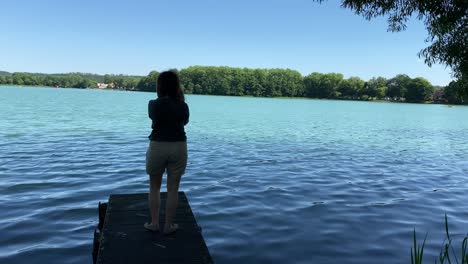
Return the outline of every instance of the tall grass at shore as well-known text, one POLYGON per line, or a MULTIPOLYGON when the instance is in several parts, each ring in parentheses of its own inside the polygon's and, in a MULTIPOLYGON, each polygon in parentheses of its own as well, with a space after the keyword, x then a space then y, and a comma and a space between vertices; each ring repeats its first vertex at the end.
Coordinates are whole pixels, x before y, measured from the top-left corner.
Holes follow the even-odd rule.
MULTIPOLYGON (((468 254, 467 250, 468 236, 465 236, 462 242, 460 260, 457 256, 452 244, 452 237, 449 232, 448 223, 448 218, 446 213, 445 216, 445 224, 446 238, 444 239, 442 248, 439 254, 439 258, 435 260, 435 263, 444 264, 450 264, 454 263, 459 264, 468 264, 468 254)), ((412 264, 423 264, 423 255, 427 234, 426 235, 422 244, 423 245, 418 245, 417 242, 416 232, 414 229, 413 234, 413 246, 410 251, 411 259, 412 264)))

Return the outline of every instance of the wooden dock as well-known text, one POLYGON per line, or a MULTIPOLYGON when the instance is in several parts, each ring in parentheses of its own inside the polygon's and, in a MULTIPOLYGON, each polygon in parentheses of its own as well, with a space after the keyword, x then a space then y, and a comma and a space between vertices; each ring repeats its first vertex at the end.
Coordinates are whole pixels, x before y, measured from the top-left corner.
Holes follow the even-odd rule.
MULTIPOLYGON (((213 263, 199 226, 196 221, 184 192, 179 192, 179 204, 174 221, 179 224, 179 229, 175 234, 167 236, 144 229, 142 224, 149 222, 148 193, 134 194, 111 195, 108 204, 99 204, 99 224, 95 234, 93 255, 94 263, 103 264, 133 263, 137 264, 142 263, 213 263)), ((167 193, 163 192, 161 196, 160 227, 164 227, 165 215, 165 208, 167 193)))

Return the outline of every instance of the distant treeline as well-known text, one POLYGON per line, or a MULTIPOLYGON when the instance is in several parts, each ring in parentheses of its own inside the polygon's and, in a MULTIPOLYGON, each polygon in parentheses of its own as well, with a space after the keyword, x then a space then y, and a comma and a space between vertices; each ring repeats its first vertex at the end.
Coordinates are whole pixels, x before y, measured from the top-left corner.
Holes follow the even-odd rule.
POLYGON ((87 73, 76 73, 54 74, 30 73, 19 72, 11 73, 3 71, 0 71, 0 84, 24 85, 35 86, 45 86, 69 88, 97 88, 98 83, 113 83, 113 87, 119 89, 126 89, 130 90, 135 88, 142 77, 140 76, 116 75, 102 75, 87 73))
MULTIPOLYGON (((459 104, 468 104, 468 96, 462 92, 466 90, 466 84, 455 80, 445 87, 435 87, 427 80, 420 77, 414 78, 401 74, 389 79, 382 77, 375 77, 365 81, 357 77, 344 78, 342 74, 336 73, 312 73, 303 77, 299 72, 289 69, 258 69, 203 66, 193 66, 178 71, 185 92, 193 94, 274 97, 299 97, 354 100, 381 100, 415 102, 435 102, 459 104)), ((147 77, 120 75, 101 75, 81 73, 59 74, 15 73, 0 72, 0 84, 27 85, 38 85, 58 87, 89 88, 97 88, 99 83, 107 84, 110 88, 127 90, 144 91, 155 91, 158 72, 152 71, 147 77)))

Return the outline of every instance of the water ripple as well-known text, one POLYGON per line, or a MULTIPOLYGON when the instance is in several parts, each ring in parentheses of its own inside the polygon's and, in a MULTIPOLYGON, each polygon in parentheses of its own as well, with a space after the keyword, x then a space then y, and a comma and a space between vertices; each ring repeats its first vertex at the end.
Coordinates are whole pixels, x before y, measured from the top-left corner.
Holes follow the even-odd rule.
MULTIPOLYGON (((467 107, 445 108, 436 105, 384 104, 307 100, 187 96, 193 118, 187 129, 189 137, 189 166, 180 186, 187 194, 210 250, 217 263, 408 263, 413 227, 422 235, 429 231, 426 253, 430 262, 436 257, 444 236, 443 215, 448 212, 452 233, 460 235, 466 233, 468 210, 466 203, 468 159, 467 107), (222 101, 223 110, 212 107, 222 101)), ((146 192, 148 187, 144 166, 149 128, 146 112, 146 102, 155 95, 148 93, 128 93, 65 89, 0 87, 0 210, 2 214, 0 221, 0 263, 30 263, 30 259, 50 263, 83 263, 91 261, 92 234, 97 222, 97 202, 106 200, 111 193, 146 192), (22 100, 3 100, 10 97, 22 100)))

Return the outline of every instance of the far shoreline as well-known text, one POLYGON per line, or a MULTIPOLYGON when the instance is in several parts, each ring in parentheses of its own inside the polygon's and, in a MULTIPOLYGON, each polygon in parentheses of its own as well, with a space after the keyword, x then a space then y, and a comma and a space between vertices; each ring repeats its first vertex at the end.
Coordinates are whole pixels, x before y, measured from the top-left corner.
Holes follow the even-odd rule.
MULTIPOLYGON (((186 93, 186 95, 203 96, 227 97, 248 98, 278 99, 310 100, 331 101, 352 101, 357 102, 380 103, 388 103, 407 104, 430 105, 444 105, 449 107, 460 106, 467 106, 462 104, 450 104, 442 102, 429 101, 419 102, 411 102, 391 100, 384 100, 380 99, 372 100, 347 99, 333 98, 322 98, 300 97, 288 97, 284 96, 274 97, 267 97, 247 95, 224 95, 204 94, 200 94, 186 93)), ((136 90, 108 88, 94 88, 90 87, 86 88, 66 87, 59 87, 38 85, 36 86, 32 85, 28 85, 0 84, 0 87, 37 88, 63 89, 87 90, 108 91, 130 92, 145 93, 156 93, 154 92, 136 90)))

